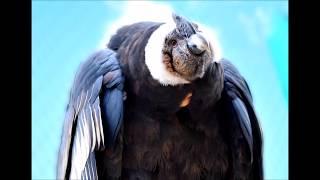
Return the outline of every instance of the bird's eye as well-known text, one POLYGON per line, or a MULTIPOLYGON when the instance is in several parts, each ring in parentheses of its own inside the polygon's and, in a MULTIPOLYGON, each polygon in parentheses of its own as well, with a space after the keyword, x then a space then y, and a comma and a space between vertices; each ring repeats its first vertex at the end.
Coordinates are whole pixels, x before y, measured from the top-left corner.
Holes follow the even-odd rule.
POLYGON ((177 41, 175 40, 171 40, 170 43, 172 46, 176 46, 177 45, 177 41))

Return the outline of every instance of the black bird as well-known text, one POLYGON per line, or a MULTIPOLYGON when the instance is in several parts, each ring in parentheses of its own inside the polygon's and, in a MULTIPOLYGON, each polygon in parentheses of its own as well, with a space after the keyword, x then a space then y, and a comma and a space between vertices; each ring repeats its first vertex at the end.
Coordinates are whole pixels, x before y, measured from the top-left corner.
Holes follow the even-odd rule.
POLYGON ((256 115, 250 90, 246 81, 232 64, 227 59, 219 59, 215 42, 210 38, 208 33, 198 25, 174 13, 171 22, 141 22, 121 27, 111 38, 106 48, 94 53, 83 64, 76 75, 75 81, 71 90, 70 99, 66 113, 57 166, 57 179, 202 179, 225 180, 263 180, 262 137, 258 119, 256 115))

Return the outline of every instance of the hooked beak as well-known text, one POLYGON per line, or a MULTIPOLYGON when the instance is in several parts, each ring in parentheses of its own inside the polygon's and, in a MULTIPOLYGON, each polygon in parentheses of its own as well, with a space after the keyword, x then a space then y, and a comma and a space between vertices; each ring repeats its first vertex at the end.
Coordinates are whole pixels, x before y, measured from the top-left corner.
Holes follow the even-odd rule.
POLYGON ((197 33, 191 35, 189 39, 188 37, 187 43, 187 47, 192 54, 196 55, 200 55, 204 53, 208 48, 209 46, 207 41, 201 34, 197 33))

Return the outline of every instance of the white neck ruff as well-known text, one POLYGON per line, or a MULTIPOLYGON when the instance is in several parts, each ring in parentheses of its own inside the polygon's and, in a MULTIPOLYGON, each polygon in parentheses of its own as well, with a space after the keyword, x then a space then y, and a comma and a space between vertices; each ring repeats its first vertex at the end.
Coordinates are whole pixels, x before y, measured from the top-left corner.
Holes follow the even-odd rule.
MULTIPOLYGON (((150 72, 152 77, 157 80, 163 85, 170 85, 174 86, 180 84, 186 84, 190 83, 190 82, 169 72, 166 68, 162 58, 163 54, 162 53, 162 48, 164 44, 165 37, 176 28, 175 22, 169 22, 164 24, 163 24, 157 29, 153 32, 149 39, 145 48, 145 62, 150 72)), ((221 52, 220 47, 217 40, 212 33, 213 31, 208 30, 207 28, 200 29, 200 25, 199 28, 208 39, 214 53, 214 57, 213 61, 219 61, 221 58, 221 52), (206 32, 203 31, 206 30, 206 32)))

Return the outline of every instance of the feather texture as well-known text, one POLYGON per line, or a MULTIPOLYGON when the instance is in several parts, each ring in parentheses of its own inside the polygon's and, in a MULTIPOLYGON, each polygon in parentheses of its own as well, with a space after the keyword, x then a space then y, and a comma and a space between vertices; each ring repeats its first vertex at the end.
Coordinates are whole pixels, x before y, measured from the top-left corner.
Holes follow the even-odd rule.
POLYGON ((231 141, 232 146, 234 150, 233 155, 234 177, 243 177, 243 179, 247 179, 262 180, 263 178, 262 143, 262 133, 261 129, 256 113, 254 109, 252 96, 248 85, 246 81, 241 75, 237 69, 228 61, 224 59, 221 61, 224 71, 224 88, 222 100, 225 105, 224 107, 228 113, 229 120, 234 121, 232 126, 236 126, 236 131, 232 132, 233 136, 231 141), (243 156, 244 149, 239 137, 244 136, 245 141, 249 148, 249 160, 246 160, 243 156), (236 132, 240 130, 241 132, 241 136, 236 132))
MULTIPOLYGON (((95 155, 95 150, 100 150, 105 148, 105 134, 112 134, 118 130, 113 126, 107 130, 104 129, 104 125, 113 124, 121 124, 122 120, 122 97, 123 79, 119 63, 114 52, 108 49, 104 49, 92 54, 81 66, 76 75, 74 83, 71 90, 70 99, 66 113, 59 152, 57 168, 57 179, 97 179, 97 171, 95 155), (119 106, 115 109, 111 109, 114 104, 119 106), (103 114, 107 114, 109 117, 103 117, 103 114), (99 97, 103 94, 107 99, 103 97, 99 97), (104 78, 108 74, 108 79, 104 78), (99 101, 103 99, 103 103, 99 101)), ((106 138, 114 138, 114 135, 106 138)))

